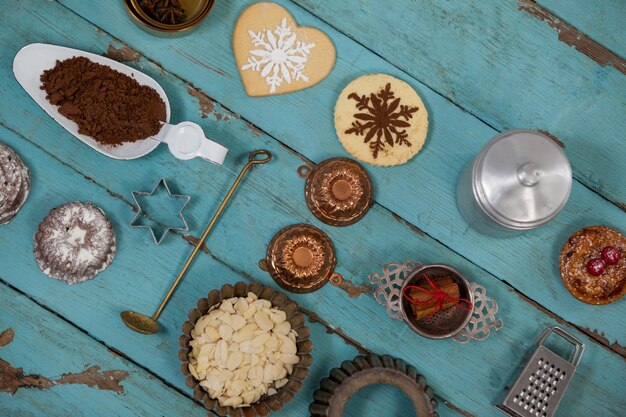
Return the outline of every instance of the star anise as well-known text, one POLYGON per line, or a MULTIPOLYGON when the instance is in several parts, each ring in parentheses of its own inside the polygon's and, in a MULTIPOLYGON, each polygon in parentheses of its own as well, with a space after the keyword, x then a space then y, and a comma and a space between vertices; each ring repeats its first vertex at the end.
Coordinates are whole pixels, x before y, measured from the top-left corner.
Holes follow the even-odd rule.
POLYGON ((376 94, 360 96, 354 92, 347 97, 356 101, 356 109, 367 112, 356 113, 352 116, 357 120, 352 122, 351 127, 344 133, 353 133, 358 136, 364 135, 364 142, 368 143, 374 158, 377 158, 379 152, 387 146, 402 145, 411 146, 405 128, 410 127, 408 120, 412 118, 414 113, 418 111, 418 107, 412 107, 400 104, 401 99, 395 97, 389 83, 376 94), (372 141, 375 135, 376 139, 372 141))
POLYGON ((151 17, 164 23, 171 24, 177 24, 182 22, 185 20, 186 16, 184 9, 180 5, 179 0, 143 0, 139 3, 142 10, 151 17))
POLYGON ((156 4, 161 0, 141 0, 139 4, 140 8, 148 15, 155 18, 154 11, 156 4))

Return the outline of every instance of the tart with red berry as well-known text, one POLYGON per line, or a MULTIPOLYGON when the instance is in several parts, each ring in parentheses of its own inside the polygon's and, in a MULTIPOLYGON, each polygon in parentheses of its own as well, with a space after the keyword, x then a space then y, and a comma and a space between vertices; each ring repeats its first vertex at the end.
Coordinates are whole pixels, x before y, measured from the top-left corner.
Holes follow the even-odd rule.
POLYGON ((578 231, 571 236, 563 247, 560 257, 560 273, 564 284, 573 296, 586 303, 598 305, 611 303, 623 297, 626 292, 626 238, 616 230, 605 226, 591 226, 578 231))

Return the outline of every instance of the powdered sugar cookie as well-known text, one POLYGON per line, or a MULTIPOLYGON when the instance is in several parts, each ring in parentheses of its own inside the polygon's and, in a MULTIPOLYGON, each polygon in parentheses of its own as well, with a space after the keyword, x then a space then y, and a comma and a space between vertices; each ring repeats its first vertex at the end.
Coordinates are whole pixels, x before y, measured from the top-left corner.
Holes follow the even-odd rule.
POLYGON ((235 26, 233 37, 233 48, 236 62, 245 90, 249 96, 264 96, 288 93, 310 87, 320 82, 329 74, 335 62, 335 49, 328 36, 318 29, 298 26, 289 12, 281 6, 268 2, 259 2, 248 7, 240 16, 235 26))
POLYGON ((9 223, 21 208, 25 202, 30 190, 30 177, 28 168, 23 163, 19 157, 11 148, 0 142, 0 225, 9 223))
POLYGON ((428 113, 420 97, 406 82, 385 74, 370 74, 355 79, 341 92, 337 101, 334 114, 336 133, 341 143, 348 152, 359 160, 375 165, 385 166, 398 165, 405 163, 420 151, 425 141, 428 129, 428 113))
POLYGON ((73 202, 65 204, 51 210, 48 215, 39 226, 34 238, 35 245, 34 250, 36 260, 41 270, 47 275, 53 278, 64 281, 71 285, 91 279, 106 268, 112 261, 116 253, 116 237, 111 224, 105 213, 98 207, 90 203, 73 202))

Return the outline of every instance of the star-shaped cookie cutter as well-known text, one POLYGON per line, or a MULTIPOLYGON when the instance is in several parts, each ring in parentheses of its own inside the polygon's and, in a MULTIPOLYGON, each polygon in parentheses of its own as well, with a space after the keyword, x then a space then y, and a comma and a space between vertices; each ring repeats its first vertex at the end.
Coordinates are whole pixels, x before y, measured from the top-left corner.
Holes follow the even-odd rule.
MULTIPOLYGON (((152 190, 151 192, 132 191, 131 193, 138 211, 129 224, 130 228, 148 228, 154 241, 158 245, 161 243, 169 231, 188 231, 189 229, 188 225, 182 213, 191 198, 189 195, 179 194, 172 194, 165 179, 161 178, 152 190), (164 226, 165 228, 158 240, 152 226, 137 224, 134 223, 145 213, 136 196, 152 196, 162 184, 170 197, 172 198, 185 200, 178 213, 178 217, 183 223, 184 227, 174 227, 164 226)), ((152 220, 148 215, 147 217, 152 220)))

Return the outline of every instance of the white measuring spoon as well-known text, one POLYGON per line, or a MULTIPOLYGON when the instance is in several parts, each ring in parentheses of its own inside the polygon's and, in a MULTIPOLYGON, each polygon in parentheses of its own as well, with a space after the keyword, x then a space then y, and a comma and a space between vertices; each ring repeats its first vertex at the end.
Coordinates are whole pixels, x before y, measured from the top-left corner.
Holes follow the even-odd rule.
POLYGON ((80 56, 88 58, 92 61, 112 68, 135 79, 139 84, 148 86, 156 90, 166 105, 166 122, 170 122, 170 107, 168 99, 163 89, 155 80, 143 73, 126 65, 102 56, 75 49, 53 45, 37 43, 33 43, 22 48, 16 55, 13 62, 13 71, 17 80, 25 90, 49 115, 69 132, 84 143, 99 152, 112 158, 126 160, 138 158, 147 154, 156 148, 160 142, 165 142, 174 156, 180 159, 187 160, 196 157, 201 157, 215 164, 222 164, 228 151, 225 147, 206 138, 202 129, 198 124, 191 122, 183 122, 176 125, 164 123, 162 129, 156 136, 133 142, 124 143, 114 147, 101 144, 91 137, 78 133, 78 125, 59 113, 58 106, 52 104, 47 101, 45 91, 40 88, 41 84, 40 77, 45 70, 53 68, 57 61, 80 56))

